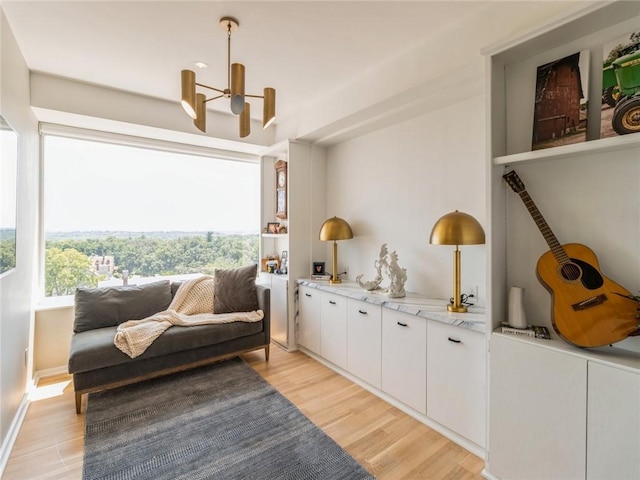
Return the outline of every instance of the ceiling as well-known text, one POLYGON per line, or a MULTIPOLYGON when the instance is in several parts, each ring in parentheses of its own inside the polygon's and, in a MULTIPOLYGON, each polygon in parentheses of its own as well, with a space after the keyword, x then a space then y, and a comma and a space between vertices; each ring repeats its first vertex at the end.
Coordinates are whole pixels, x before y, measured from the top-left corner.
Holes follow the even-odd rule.
MULTIPOLYGON (((270 86, 277 89, 277 113, 279 119, 293 115, 297 110, 339 92, 358 79, 366 86, 366 77, 419 45, 423 45, 462 19, 472 19, 489 8, 502 7, 514 2, 456 1, 279 1, 134 1, 48 1, 2 0, 2 6, 29 70, 178 102, 180 93, 180 69, 196 69, 195 62, 208 63, 208 68, 197 71, 197 81, 220 88, 226 87, 226 33, 219 25, 220 16, 233 16, 239 20, 240 29, 232 35, 231 60, 246 65, 246 93, 261 95, 263 87, 270 86)), ((207 103, 210 109, 229 110, 226 99, 207 103)), ((261 105, 256 105, 251 111, 257 118, 261 113, 261 105)), ((542 2, 547 10, 559 10, 548 2, 542 2)))

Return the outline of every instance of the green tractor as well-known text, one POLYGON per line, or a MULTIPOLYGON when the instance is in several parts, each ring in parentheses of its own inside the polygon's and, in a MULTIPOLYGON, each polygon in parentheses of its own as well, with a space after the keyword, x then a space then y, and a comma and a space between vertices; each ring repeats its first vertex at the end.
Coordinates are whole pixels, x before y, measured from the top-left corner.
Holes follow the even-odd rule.
POLYGON ((627 43, 621 43, 611 49, 603 63, 602 103, 605 103, 614 109, 620 96, 620 92, 613 62, 617 59, 640 50, 640 32, 635 32, 630 34, 627 43))
POLYGON ((634 52, 620 57, 611 63, 616 79, 617 89, 619 93, 613 114, 612 121, 612 126, 615 132, 621 135, 632 133, 640 132, 640 49, 634 52))

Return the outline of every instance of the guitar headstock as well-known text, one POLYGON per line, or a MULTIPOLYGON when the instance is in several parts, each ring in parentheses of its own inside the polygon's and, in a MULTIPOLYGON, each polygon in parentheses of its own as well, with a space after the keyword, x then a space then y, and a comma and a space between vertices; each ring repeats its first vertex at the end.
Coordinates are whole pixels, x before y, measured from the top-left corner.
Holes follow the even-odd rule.
POLYGON ((515 193, 521 193, 525 191, 525 187, 524 184, 514 170, 512 170, 505 174, 503 178, 515 193))

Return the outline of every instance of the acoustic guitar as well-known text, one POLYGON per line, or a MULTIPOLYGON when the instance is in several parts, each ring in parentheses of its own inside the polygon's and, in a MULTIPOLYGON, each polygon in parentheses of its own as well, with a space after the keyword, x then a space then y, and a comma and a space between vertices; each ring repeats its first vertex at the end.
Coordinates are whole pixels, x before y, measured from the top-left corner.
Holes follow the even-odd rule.
POLYGON ((639 321, 636 317, 637 303, 628 297, 632 295, 626 289, 604 276, 600 271, 598 260, 594 252, 586 246, 575 243, 561 245, 526 190, 523 183, 514 170, 502 176, 514 192, 518 193, 546 241, 550 250, 541 256, 536 267, 537 278, 549 292, 552 298, 551 318, 555 331, 567 342, 580 347, 597 347, 612 344, 628 337, 640 334, 639 321))

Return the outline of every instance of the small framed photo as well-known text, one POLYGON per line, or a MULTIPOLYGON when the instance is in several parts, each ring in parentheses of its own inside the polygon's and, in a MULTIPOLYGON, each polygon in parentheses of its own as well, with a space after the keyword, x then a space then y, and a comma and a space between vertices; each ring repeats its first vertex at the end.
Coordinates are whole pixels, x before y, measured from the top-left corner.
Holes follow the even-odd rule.
POLYGON ((279 228, 280 224, 278 223, 268 223, 267 225, 267 229, 268 233, 275 234, 279 233, 279 228))
POLYGON ((325 262, 313 262, 313 275, 325 275, 325 262))
POLYGON ((284 251, 284 249, 281 253, 281 259, 283 259, 283 260, 288 258, 288 251, 284 251))

